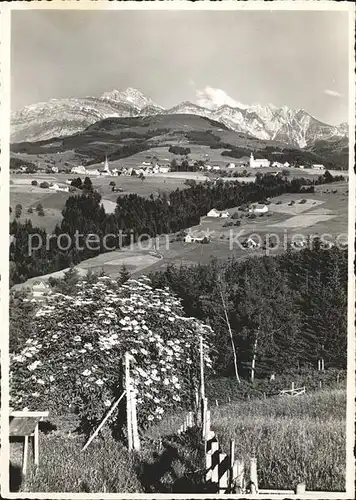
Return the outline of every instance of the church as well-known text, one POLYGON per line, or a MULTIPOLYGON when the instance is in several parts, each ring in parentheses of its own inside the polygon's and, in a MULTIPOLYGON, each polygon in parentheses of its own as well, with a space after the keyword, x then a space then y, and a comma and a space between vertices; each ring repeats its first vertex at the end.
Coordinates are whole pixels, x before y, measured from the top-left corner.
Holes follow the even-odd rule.
POLYGON ((254 156, 252 152, 251 151, 249 166, 252 168, 256 168, 269 167, 270 165, 270 161, 266 159, 254 159, 254 156))

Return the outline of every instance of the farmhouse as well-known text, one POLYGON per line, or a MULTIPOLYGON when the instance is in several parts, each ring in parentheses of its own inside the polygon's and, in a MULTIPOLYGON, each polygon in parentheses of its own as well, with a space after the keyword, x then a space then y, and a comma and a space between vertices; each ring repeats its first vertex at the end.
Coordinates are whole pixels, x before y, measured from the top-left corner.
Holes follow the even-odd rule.
POLYGON ((211 238, 204 233, 202 232, 198 232, 200 233, 189 233, 185 236, 184 241, 186 243, 193 243, 193 242, 197 243, 201 243, 204 241, 210 241, 211 238))
POLYGON ((100 176, 100 173, 98 169, 94 169, 94 170, 87 171, 87 174, 90 176, 100 176))
POLYGON ((207 217, 216 217, 214 218, 220 217, 220 212, 214 208, 208 212, 207 217))
POLYGON ((273 161, 272 167, 283 168, 284 166, 283 164, 277 161, 275 161, 274 163, 273 161))
POLYGON ((325 169, 324 165, 320 164, 313 164, 312 167, 313 169, 318 170, 325 170, 325 169))
POLYGON ((252 206, 253 207, 249 209, 250 214, 251 213, 266 213, 268 212, 268 208, 267 205, 259 204, 256 205, 252 206))
POLYGON ((236 168, 236 167, 235 163, 229 163, 227 167, 228 169, 232 169, 236 168))
POLYGON ((290 165, 288 162, 286 162, 282 165, 287 168, 291 166, 290 165))
POLYGON ((251 168, 255 168, 268 167, 270 166, 270 161, 267 159, 254 159, 254 156, 252 152, 250 156, 250 160, 249 164, 251 168))
POLYGON ((250 237, 249 237, 241 244, 246 248, 259 248, 259 243, 254 240, 250 237))
POLYGON ((83 166, 78 166, 76 167, 72 167, 71 172, 72 173, 80 174, 84 175, 88 173, 87 169, 83 166))
POLYGON ((220 217, 225 218, 230 216, 230 213, 227 211, 218 211, 218 210, 214 208, 208 212, 207 217, 212 217, 216 218, 220 217))

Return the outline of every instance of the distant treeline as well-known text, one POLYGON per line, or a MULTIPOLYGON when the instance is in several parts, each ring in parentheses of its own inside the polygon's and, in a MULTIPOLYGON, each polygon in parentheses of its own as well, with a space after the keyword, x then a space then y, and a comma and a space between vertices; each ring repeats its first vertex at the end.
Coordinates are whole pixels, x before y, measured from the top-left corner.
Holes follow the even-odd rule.
MULTIPOLYGON (((104 252, 137 241, 142 234, 152 237, 162 234, 177 232, 200 223, 200 217, 205 215, 213 208, 221 210, 256 202, 262 202, 269 198, 289 193, 313 192, 315 181, 302 178, 289 180, 281 175, 275 176, 258 174, 254 183, 220 182, 213 185, 207 183, 194 185, 186 189, 177 189, 169 194, 163 194, 154 199, 153 195, 147 199, 134 194, 118 197, 115 212, 111 214, 106 214, 102 204, 100 195, 90 189, 90 178, 86 182, 86 188, 83 194, 69 197, 66 202, 61 225, 57 225, 54 230, 54 237, 37 227, 33 227, 30 221, 21 224, 15 220, 10 223, 10 234, 15 237, 15 243, 10 244, 10 285, 22 282, 31 277, 60 270, 104 252), (88 245, 84 244, 85 238, 91 234, 97 235, 95 241, 88 245), (82 235, 79 242, 77 234, 82 235), (32 250, 28 245, 32 241, 32 250)), ((333 182, 335 178, 327 171, 324 176, 320 176, 317 183, 333 182)))

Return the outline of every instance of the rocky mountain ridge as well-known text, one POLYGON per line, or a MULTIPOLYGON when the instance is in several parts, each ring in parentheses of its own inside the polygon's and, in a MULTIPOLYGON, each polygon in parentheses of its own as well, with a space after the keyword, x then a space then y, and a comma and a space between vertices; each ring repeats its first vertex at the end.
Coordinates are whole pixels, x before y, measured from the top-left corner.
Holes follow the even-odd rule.
POLYGON ((326 141, 347 136, 348 132, 348 126, 345 122, 337 126, 329 125, 321 122, 302 109, 291 109, 286 106, 279 108, 272 104, 235 107, 226 104, 216 108, 206 103, 206 107, 185 101, 169 109, 165 109, 148 97, 144 96, 140 91, 129 87, 125 91, 113 90, 96 97, 53 99, 46 102, 30 105, 12 114, 11 123, 11 142, 33 142, 61 136, 67 136, 80 132, 90 125, 102 119, 110 117, 127 117, 146 116, 164 114, 193 114, 219 121, 230 129, 239 132, 245 133, 264 140, 275 140, 302 148, 308 147, 316 141, 326 141))

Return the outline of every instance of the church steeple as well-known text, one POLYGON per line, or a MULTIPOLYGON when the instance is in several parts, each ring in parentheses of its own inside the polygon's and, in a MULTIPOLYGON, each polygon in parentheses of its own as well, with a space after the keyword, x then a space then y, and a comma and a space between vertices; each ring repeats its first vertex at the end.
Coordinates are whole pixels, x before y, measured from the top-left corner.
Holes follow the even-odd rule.
POLYGON ((105 157, 104 168, 104 169, 106 172, 110 172, 109 165, 107 157, 107 154, 105 157))

